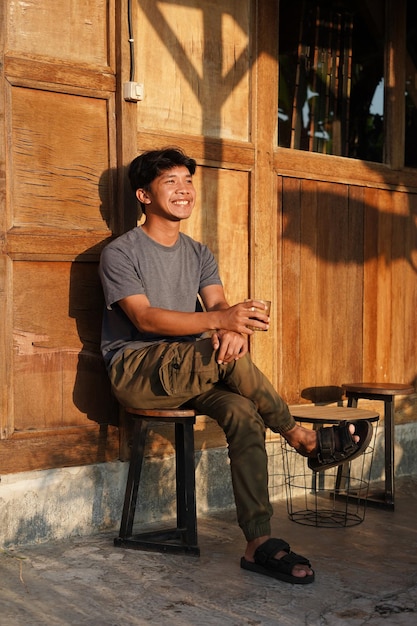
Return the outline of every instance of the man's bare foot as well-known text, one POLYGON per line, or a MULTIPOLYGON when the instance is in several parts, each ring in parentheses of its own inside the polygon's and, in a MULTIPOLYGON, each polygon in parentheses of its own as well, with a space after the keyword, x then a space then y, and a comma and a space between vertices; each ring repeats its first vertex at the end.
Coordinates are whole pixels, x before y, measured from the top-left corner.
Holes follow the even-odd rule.
MULTIPOLYGON (((245 560, 251 562, 255 562, 254 554, 257 548, 268 540, 271 536, 263 536, 251 541, 247 543, 246 550, 244 556, 245 560)), ((292 570, 292 575, 301 578, 307 576, 312 576, 314 573, 312 569, 306 565, 302 564, 295 564, 292 570)), ((274 558, 278 560, 283 557, 288 553, 284 551, 278 551, 274 558)))

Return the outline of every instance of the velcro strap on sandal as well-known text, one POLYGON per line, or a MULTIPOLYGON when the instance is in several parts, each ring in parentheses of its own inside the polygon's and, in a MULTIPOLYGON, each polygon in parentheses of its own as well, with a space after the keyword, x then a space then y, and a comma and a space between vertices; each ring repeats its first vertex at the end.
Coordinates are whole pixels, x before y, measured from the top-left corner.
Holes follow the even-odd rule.
POLYGON ((345 421, 342 428, 339 429, 340 447, 341 451, 345 456, 351 454, 355 452, 357 448, 357 443, 355 442, 349 429, 350 423, 345 421))
POLYGON ((285 541, 281 539, 270 538, 258 547, 255 552, 255 559, 258 564, 264 565, 268 562, 270 558, 274 558, 278 552, 283 551, 290 553, 290 548, 289 544, 285 541))
POLYGON ((342 422, 337 426, 322 428, 317 431, 318 443, 319 452, 317 456, 323 462, 337 460, 342 460, 347 456, 355 452, 357 448, 357 446, 349 430, 350 422, 342 422), (336 428, 338 433, 338 441, 336 445, 335 432, 336 428))
POLYGON ((335 446, 335 440, 333 427, 329 428, 322 428, 317 431, 318 447, 318 452, 317 456, 320 461, 323 462, 333 458, 334 454, 335 446))

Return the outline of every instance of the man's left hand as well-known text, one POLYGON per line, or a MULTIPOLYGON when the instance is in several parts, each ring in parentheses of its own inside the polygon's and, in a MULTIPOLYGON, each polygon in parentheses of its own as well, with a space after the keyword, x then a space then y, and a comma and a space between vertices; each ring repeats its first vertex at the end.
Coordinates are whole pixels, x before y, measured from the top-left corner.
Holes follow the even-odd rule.
POLYGON ((228 363, 243 357, 248 351, 248 343, 247 336, 232 331, 222 330, 218 330, 212 334, 212 344, 214 349, 218 350, 217 361, 219 364, 228 363))

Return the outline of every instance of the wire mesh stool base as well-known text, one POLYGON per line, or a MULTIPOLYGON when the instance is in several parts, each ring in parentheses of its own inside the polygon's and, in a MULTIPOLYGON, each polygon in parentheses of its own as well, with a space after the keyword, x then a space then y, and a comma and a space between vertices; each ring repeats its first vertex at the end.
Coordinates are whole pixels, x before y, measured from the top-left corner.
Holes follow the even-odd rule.
MULTIPOLYGON (((333 468, 318 472, 314 472, 309 469, 306 458, 301 456, 282 438, 281 444, 288 517, 293 521, 303 525, 328 528, 343 528, 357 525, 364 521, 377 428, 374 428, 374 434, 370 445, 362 455, 353 461, 333 468)), ((315 427, 324 425, 324 420, 317 421, 313 417, 310 421, 315 427)), ((369 420, 377 423, 378 418, 369 420)))
POLYGON ((363 521, 365 517, 366 499, 368 494, 369 484, 368 480, 355 478, 352 480, 351 476, 343 475, 342 479, 348 486, 344 489, 334 487, 338 480, 337 471, 330 470, 317 476, 307 469, 305 473, 292 476, 287 476, 285 481, 287 492, 287 509, 289 518, 295 522, 305 525, 320 527, 345 527, 357 525, 363 521), (355 496, 354 500, 349 496, 355 496))

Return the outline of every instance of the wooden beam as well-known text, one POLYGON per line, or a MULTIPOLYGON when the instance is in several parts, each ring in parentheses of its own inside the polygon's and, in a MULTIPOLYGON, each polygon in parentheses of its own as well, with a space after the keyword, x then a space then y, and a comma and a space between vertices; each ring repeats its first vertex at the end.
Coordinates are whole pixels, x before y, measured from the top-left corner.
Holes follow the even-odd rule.
POLYGON ((405 99, 406 77, 406 1, 387 0, 386 7, 386 34, 385 57, 385 86, 384 113, 385 139, 384 162, 394 169, 401 169, 404 165, 405 127, 405 99))
POLYGON ((257 47, 253 52, 255 60, 252 76, 252 133, 255 143, 255 162, 251 182, 252 195, 251 200, 250 231, 250 295, 272 301, 270 330, 266 333, 256 333, 251 342, 251 350, 254 360, 275 385, 278 380, 279 362, 273 346, 281 345, 277 338, 280 334, 280 281, 278 277, 277 248, 279 236, 277 213, 276 175, 274 171, 274 151, 277 145, 278 81, 278 41, 276 36, 278 21, 278 3, 260 0, 256 3, 256 25, 257 31, 254 35, 257 47))

